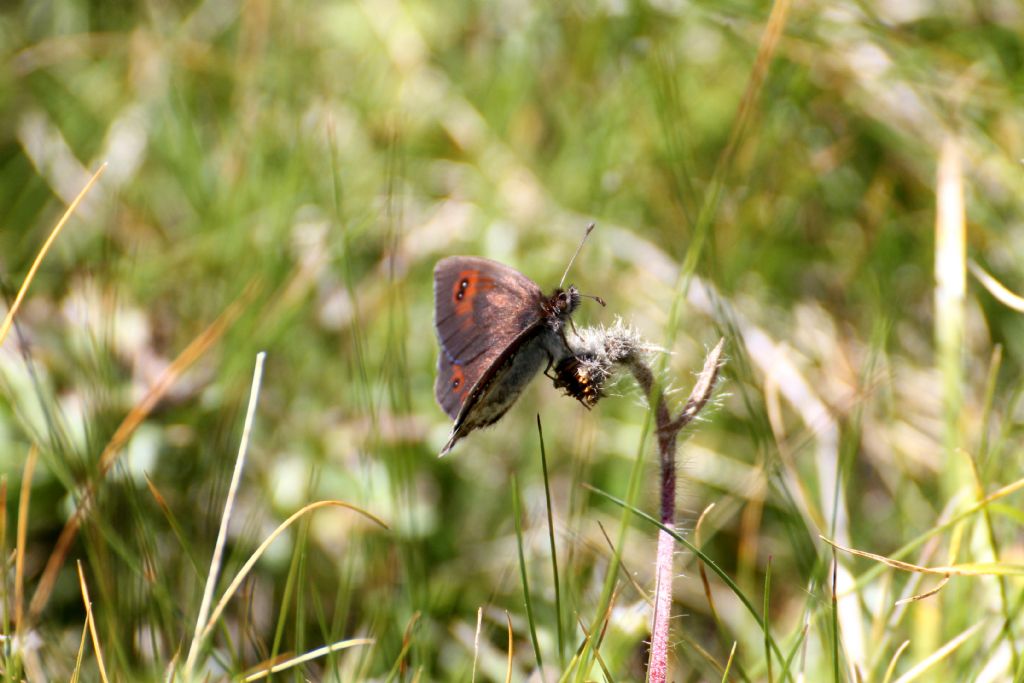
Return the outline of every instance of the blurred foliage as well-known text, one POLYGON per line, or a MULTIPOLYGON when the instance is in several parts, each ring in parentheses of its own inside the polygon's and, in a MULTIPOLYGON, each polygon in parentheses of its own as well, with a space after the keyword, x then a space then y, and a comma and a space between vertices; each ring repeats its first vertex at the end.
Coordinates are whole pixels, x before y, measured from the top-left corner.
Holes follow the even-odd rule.
MULTIPOLYGON (((730 357, 718 404, 682 447, 681 518, 689 529, 709 503, 699 542, 758 606, 771 559, 770 630, 809 681, 832 677, 831 550, 818 536, 888 555, 1021 474, 1023 320, 970 279, 951 389, 936 343, 935 229, 938 150, 953 140, 964 163, 968 256, 1018 292, 1024 243, 1024 10, 1016 0, 794 3, 760 88, 750 86, 771 5, 763 2, 426 2, 411 0, 124 3, 31 0, 0 5, 0 280, 8 305, 51 228, 100 163, 108 168, 43 265, 0 355, 0 459, 7 482, 3 627, 14 632, 14 532, 23 467, 31 444, 40 451, 31 489, 24 567, 27 602, 84 490, 96 492, 47 606, 4 654, 4 676, 66 680, 72 673, 85 616, 73 560, 82 559, 108 669, 121 679, 158 678, 188 650, 238 444, 255 353, 268 351, 267 369, 222 577, 230 577, 274 527, 308 501, 345 499, 388 521, 384 531, 349 510, 318 510, 275 542, 229 607, 200 667, 213 678, 350 637, 377 639, 284 674, 330 680, 469 680, 478 607, 484 610, 477 676, 505 680, 506 609, 515 633, 515 681, 535 669, 519 573, 511 501, 511 472, 523 488, 526 557, 547 680, 557 680, 593 619, 621 512, 582 483, 622 496, 637 447, 649 461, 641 508, 655 510, 658 491, 642 401, 628 382, 589 413, 539 380, 501 422, 436 459, 450 424, 433 400, 432 266, 445 254, 480 254, 511 264, 550 290, 590 220, 599 225, 570 276, 582 291, 603 295, 609 307, 582 306, 577 325, 609 324, 620 315, 654 343, 672 338, 665 381, 686 392, 706 348, 725 335, 730 357), (104 473, 99 457, 122 421, 183 351, 229 309, 235 313, 210 346, 170 387, 104 473), (564 612, 556 616, 535 418, 544 421, 564 612), (679 269, 708 208, 708 235, 691 281, 679 269), (665 330, 675 298, 681 297, 681 328, 665 330), (557 620, 571 636, 559 652, 557 620)), ((933 597, 894 608, 894 600, 926 591, 935 583, 839 553, 847 596, 839 601, 840 676, 880 680, 902 641, 912 641, 894 669, 902 674, 974 624, 981 629, 928 671, 927 680, 1008 680, 1024 671, 1020 578, 958 577, 933 597)), ((691 554, 677 558, 675 680, 718 680, 734 641, 733 680, 768 680, 762 631, 723 584, 711 579, 717 614, 712 614, 691 554)), ((624 548, 622 580, 600 653, 616 680, 643 680, 656 530, 637 520, 624 548)), ((939 533, 903 559, 925 565, 1022 560, 1018 495, 939 533)), ((96 678, 95 659, 87 646, 83 675, 96 678)))

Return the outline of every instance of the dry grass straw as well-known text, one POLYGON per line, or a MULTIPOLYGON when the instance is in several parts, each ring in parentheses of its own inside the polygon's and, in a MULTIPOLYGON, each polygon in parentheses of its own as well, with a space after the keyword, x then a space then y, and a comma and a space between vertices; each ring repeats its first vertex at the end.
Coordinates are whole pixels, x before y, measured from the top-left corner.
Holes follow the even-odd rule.
MULTIPOLYGON (((308 513, 323 507, 342 507, 356 511, 386 529, 387 525, 381 519, 358 507, 342 501, 329 500, 310 503, 294 513, 271 533, 252 554, 237 573, 211 611, 210 606, 221 567, 227 527, 232 513, 235 495, 239 485, 248 447, 257 404, 265 353, 261 352, 257 356, 249 402, 231 483, 228 493, 201 605, 197 618, 195 630, 182 673, 185 680, 189 680, 203 646, 230 600, 267 549, 288 527, 308 513)), ((300 661, 289 660, 291 666, 334 651, 333 647, 345 649, 336 643, 303 655, 300 661)), ((373 643, 373 639, 355 639, 338 642, 350 644, 344 647, 373 643)), ((266 670, 267 674, 274 672, 283 663, 266 670)))
POLYGON ((895 681, 895 683, 910 683, 921 678, 927 672, 954 652, 981 628, 985 622, 978 622, 960 633, 909 670, 895 681))
POLYGON ((509 614, 506 610, 505 614, 507 621, 508 645, 508 652, 506 676, 505 683, 511 683, 512 678, 514 655, 514 638, 512 622, 509 614))
POLYGON ((231 512, 234 508, 234 499, 239 491, 239 485, 242 480, 242 471, 245 467, 246 455, 249 451, 249 439, 252 434, 253 422, 256 415, 256 405, 259 398, 259 389, 263 379, 263 365, 266 359, 266 352, 260 351, 256 356, 256 367, 253 373, 253 382, 249 394, 249 406, 246 410, 246 420, 242 430, 242 438, 239 444, 239 455, 234 461, 234 469, 231 475, 231 482, 227 489, 227 497, 224 503, 224 513, 220 518, 220 527, 217 532, 217 541, 213 548, 213 555, 210 559, 210 570, 206 578, 206 586, 203 592, 203 601, 200 605, 199 614, 196 619, 196 632, 188 649, 188 655, 185 659, 185 678, 196 663, 196 657, 199 653, 200 635, 210 610, 210 603, 213 599, 213 591, 220 573, 220 566, 224 552, 224 545, 227 541, 227 523, 231 517, 231 512))
MULTIPOLYGON (((26 626, 24 615, 24 560, 32 477, 38 454, 37 448, 33 445, 27 457, 23 471, 22 486, 20 498, 15 559, 15 629, 20 636, 26 626)), ((39 250, 0 326, 0 346, 5 341, 28 290, 46 256, 74 212, 105 170, 107 164, 102 164, 67 208, 39 250)))
POLYGON ((942 388, 945 413, 945 432, 948 478, 950 482, 960 481, 959 472, 951 455, 955 449, 962 446, 961 407, 963 400, 963 356, 966 285, 966 232, 962 150, 959 140, 952 134, 948 134, 943 141, 940 151, 936 193, 935 256, 935 334, 938 347, 938 361, 942 376, 942 388))
POLYGON ((372 638, 355 638, 340 641, 310 651, 303 654, 286 660, 267 668, 259 670, 246 676, 243 680, 247 683, 266 678, 273 674, 282 672, 299 665, 325 656, 332 653, 358 646, 373 645, 376 641, 372 638))
POLYGON ((1024 313, 1024 298, 1011 291, 974 261, 969 259, 967 266, 969 270, 988 292, 1001 303, 1013 310, 1019 312, 1024 313))
POLYGON ((482 625, 483 608, 478 606, 477 615, 477 623, 474 638, 473 657, 471 677, 471 683, 475 683, 476 672, 479 655, 479 641, 482 625))
POLYGON ((14 318, 42 262, 69 219, 84 198, 101 176, 107 165, 104 163, 92 176, 68 207, 38 252, 8 312, 0 326, 0 345, 2 345, 13 323, 14 318))
MULTIPOLYGON (((258 290, 257 286, 251 284, 221 315, 183 350, 160 376, 140 402, 127 414, 102 452, 100 458, 100 477, 104 476, 113 465, 124 446, 135 431, 179 378, 219 340, 241 314, 258 290)), ((60 570, 64 563, 71 545, 91 505, 96 482, 89 482, 77 496, 78 504, 75 511, 65 524, 45 567, 29 607, 29 622, 34 623, 48 602, 60 570)))
POLYGON ((255 564, 262 556, 270 545, 289 527, 308 513, 323 507, 340 507, 349 509, 359 513, 385 529, 389 526, 382 520, 371 513, 347 502, 335 500, 323 500, 308 504, 294 513, 277 527, 260 545, 249 558, 236 575, 210 614, 200 634, 200 643, 209 635, 230 599, 241 585, 255 564))
POLYGON ((38 449, 33 445, 29 451, 23 470, 22 483, 19 499, 19 507, 16 536, 14 601, 15 605, 15 630, 21 637, 24 627, 24 563, 32 480, 38 456, 38 449))
POLYGON ((237 457, 227 495, 216 542, 197 619, 196 627, 186 660, 184 672, 187 679, 194 666, 201 642, 202 627, 206 623, 215 588, 220 571, 227 531, 248 449, 261 384, 266 352, 261 352, 257 354, 249 400, 237 457))
POLYGON ((95 625, 95 619, 93 613, 87 585, 81 563, 81 561, 77 561, 77 569, 80 588, 86 613, 88 628, 96 655, 98 669, 102 683, 107 683, 108 679, 105 666, 101 647, 95 625))

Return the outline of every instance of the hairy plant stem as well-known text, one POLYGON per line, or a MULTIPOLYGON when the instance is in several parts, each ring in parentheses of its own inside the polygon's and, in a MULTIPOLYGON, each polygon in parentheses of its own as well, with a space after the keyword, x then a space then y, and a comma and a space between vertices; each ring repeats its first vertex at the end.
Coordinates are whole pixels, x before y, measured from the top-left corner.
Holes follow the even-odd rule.
MULTIPOLYGON (((707 356, 702 370, 685 406, 676 417, 672 417, 661 386, 656 382, 653 373, 640 356, 632 353, 624 362, 654 408, 656 436, 659 454, 660 484, 661 490, 660 521, 667 527, 675 526, 676 476, 676 451, 679 433, 696 417, 709 401, 720 371, 725 341, 723 337, 707 356)), ((656 562, 656 591, 647 679, 653 683, 663 683, 667 680, 669 641, 669 629, 672 595, 674 540, 666 531, 660 529, 656 562)))

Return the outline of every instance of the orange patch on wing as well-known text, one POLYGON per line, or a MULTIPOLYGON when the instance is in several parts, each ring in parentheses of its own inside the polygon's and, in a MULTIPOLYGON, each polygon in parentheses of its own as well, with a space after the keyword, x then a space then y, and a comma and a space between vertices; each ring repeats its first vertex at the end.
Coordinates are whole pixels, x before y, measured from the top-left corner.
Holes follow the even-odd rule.
POLYGON ((463 369, 458 365, 452 365, 452 375, 451 388, 453 392, 460 395, 464 394, 468 389, 466 385, 463 369))
POLYGON ((473 309, 473 302, 476 296, 482 291, 493 288, 493 281, 488 278, 483 278, 479 270, 474 269, 461 271, 453 284, 451 295, 455 309, 455 313, 459 316, 471 316, 473 309))
POLYGON ((472 310, 472 302, 477 293, 480 273, 476 270, 461 271, 453 284, 452 297, 456 314, 460 316, 471 314, 472 310))

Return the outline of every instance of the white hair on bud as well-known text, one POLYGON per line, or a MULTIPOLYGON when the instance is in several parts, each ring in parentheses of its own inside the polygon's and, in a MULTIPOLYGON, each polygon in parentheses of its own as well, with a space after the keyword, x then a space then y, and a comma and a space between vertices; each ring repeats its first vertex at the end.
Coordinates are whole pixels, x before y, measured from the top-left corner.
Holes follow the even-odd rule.
POLYGON ((617 367, 628 366, 648 354, 662 350, 645 341, 636 329, 625 324, 621 318, 617 318, 612 325, 577 329, 576 334, 567 340, 570 349, 578 364, 573 371, 577 380, 584 385, 592 388, 595 403, 606 383, 613 375, 617 367))
POLYGON ((660 350, 644 340, 636 329, 625 324, 621 318, 617 318, 612 325, 578 329, 576 334, 569 342, 570 349, 577 355, 585 355, 603 359, 607 363, 613 365, 622 363, 639 354, 643 354, 660 350))

